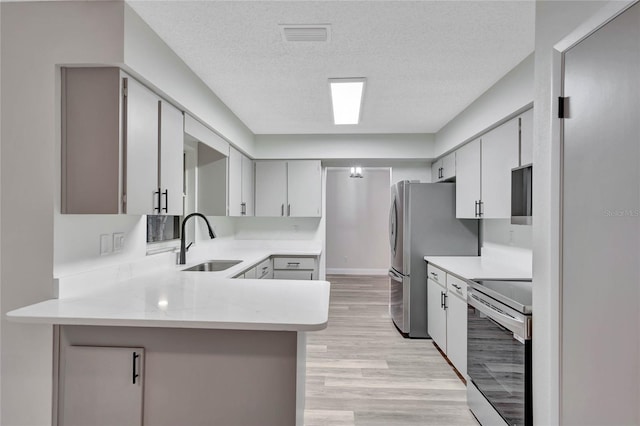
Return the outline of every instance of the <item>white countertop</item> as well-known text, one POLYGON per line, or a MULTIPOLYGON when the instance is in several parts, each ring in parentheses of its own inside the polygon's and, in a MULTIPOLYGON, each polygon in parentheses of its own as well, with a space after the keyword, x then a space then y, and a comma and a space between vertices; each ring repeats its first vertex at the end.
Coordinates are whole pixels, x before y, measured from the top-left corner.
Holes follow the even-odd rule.
POLYGON ((480 256, 425 256, 424 259, 435 266, 457 275, 461 278, 470 280, 487 279, 532 279, 532 268, 531 255, 530 251, 507 251, 500 249, 492 248, 486 255, 480 256))
POLYGON ((214 250, 200 250, 187 257, 187 264, 178 266, 169 265, 161 270, 148 270, 123 279, 122 271, 136 268, 114 267, 62 278, 60 284, 60 297, 11 311, 7 315, 8 319, 22 322, 48 324, 194 328, 253 330, 309 331, 325 329, 328 319, 330 283, 326 281, 235 279, 228 278, 273 255, 295 255, 318 256, 321 250, 313 246, 306 247, 302 244, 298 247, 225 247, 222 253, 214 250), (183 272, 182 269, 209 259, 235 259, 243 262, 223 272, 183 272))

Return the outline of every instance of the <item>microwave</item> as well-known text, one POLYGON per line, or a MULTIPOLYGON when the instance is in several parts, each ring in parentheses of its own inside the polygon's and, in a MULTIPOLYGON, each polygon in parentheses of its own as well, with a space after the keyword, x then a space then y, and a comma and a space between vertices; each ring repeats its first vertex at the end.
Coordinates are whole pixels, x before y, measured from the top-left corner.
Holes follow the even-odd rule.
POLYGON ((511 178, 511 224, 528 225, 532 224, 532 164, 523 166, 512 169, 511 178))

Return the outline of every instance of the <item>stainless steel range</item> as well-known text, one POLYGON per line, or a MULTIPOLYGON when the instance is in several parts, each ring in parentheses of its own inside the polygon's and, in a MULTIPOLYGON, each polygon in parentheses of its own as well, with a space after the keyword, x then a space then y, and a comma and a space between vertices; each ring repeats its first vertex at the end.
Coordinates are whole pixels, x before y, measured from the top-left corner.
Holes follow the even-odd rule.
POLYGON ((531 281, 515 281, 485 280, 469 282, 468 300, 468 335, 467 340, 468 372, 469 380, 467 389, 468 405, 480 423, 486 426, 493 425, 528 426, 533 425, 532 412, 532 312, 531 308, 532 300, 531 281))

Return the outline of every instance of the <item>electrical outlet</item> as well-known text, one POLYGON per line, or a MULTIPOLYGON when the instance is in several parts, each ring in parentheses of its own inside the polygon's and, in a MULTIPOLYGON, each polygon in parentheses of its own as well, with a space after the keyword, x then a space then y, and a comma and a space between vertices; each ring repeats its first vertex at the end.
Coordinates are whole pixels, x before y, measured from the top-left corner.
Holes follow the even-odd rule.
POLYGON ((106 234, 101 234, 100 237, 100 255, 106 255, 112 252, 111 240, 110 235, 106 234))
POLYGON ((117 232, 119 233, 113 233, 113 251, 116 252, 121 252, 124 248, 125 238, 124 233, 117 232))

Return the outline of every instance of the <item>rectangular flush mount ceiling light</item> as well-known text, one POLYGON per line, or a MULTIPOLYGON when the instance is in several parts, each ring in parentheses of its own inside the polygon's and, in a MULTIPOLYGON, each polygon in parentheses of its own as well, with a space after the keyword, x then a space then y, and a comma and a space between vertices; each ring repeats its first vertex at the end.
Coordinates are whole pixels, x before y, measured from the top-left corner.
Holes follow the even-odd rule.
POLYGON ((334 124, 341 125, 358 124, 360 119, 361 109, 366 78, 336 78, 334 79, 329 79, 332 101, 332 106, 334 118, 334 124))

